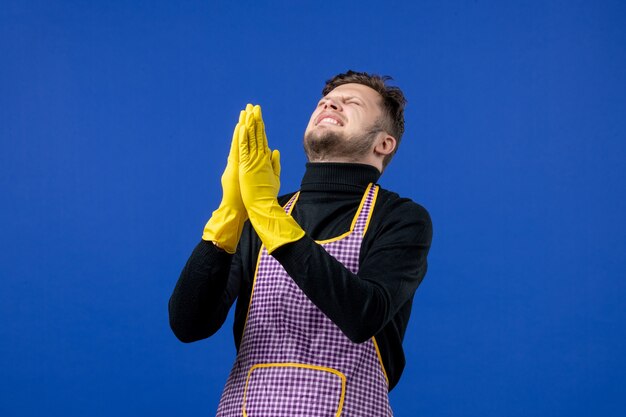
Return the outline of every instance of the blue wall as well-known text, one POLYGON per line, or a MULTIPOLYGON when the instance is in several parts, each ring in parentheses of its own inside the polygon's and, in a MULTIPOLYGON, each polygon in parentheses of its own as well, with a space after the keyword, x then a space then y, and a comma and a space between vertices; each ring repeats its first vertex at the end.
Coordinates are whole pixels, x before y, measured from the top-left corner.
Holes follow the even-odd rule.
POLYGON ((168 328, 167 301, 181 269, 221 196, 219 180, 239 110, 248 102, 262 104, 271 146, 283 152, 282 191, 295 190, 305 169, 301 138, 325 79, 348 68, 392 75, 408 96, 406 132, 400 151, 381 179, 381 184, 421 203, 430 211, 435 226, 427 276, 417 293, 405 344, 409 364, 391 399, 397 416, 626 416, 626 221, 626 46, 626 3, 619 1, 406 1, 370 2, 32 1, 4 0, 0 9, 0 242, 0 416, 212 416, 234 355, 230 320, 214 338, 188 345, 178 342, 168 328))

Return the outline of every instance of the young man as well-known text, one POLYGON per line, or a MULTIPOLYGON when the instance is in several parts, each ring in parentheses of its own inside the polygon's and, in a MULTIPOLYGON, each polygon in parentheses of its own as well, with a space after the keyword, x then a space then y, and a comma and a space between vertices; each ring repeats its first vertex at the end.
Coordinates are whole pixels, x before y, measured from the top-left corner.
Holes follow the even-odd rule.
POLYGON ((279 153, 268 148, 260 107, 248 105, 241 113, 222 180, 223 200, 206 225, 202 238, 184 268, 171 297, 169 307, 171 328, 181 341, 190 342, 209 337, 220 328, 236 298, 234 336, 238 354, 220 401, 217 416, 361 416, 365 417, 392 416, 387 393, 397 384, 405 364, 402 342, 415 292, 426 272, 432 233, 430 217, 423 207, 375 184, 396 150, 404 130, 404 96, 398 88, 385 85, 387 77, 349 71, 330 79, 304 133, 304 147, 309 161, 299 192, 277 198, 280 170, 279 153))

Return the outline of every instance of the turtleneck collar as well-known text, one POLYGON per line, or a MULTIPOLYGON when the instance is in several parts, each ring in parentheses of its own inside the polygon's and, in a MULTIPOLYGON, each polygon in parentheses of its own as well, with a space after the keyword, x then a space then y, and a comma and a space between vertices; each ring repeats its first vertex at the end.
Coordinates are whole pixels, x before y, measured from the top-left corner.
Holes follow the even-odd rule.
POLYGON ((378 169, 370 165, 354 163, 336 163, 332 162, 324 163, 312 163, 310 162, 306 164, 306 170, 301 183, 301 191, 328 191, 363 192, 369 183, 376 183, 381 174, 378 169))

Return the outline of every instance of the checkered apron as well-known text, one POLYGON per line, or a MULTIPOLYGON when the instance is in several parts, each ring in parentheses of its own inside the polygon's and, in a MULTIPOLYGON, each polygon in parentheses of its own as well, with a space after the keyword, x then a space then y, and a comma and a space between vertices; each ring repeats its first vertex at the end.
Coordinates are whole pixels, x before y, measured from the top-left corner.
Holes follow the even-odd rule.
MULTIPOLYGON (((248 313, 238 354, 222 395, 217 413, 217 417, 388 417, 393 415, 388 400, 388 382, 374 338, 360 344, 352 343, 334 323, 313 304, 293 281, 282 267, 263 247, 259 255, 248 313)), ((358 272, 358 263, 361 244, 377 194, 378 187, 370 183, 364 195, 349 232, 336 238, 318 242, 333 256, 354 273, 358 272)), ((299 194, 295 194, 284 208, 289 214, 299 194)))

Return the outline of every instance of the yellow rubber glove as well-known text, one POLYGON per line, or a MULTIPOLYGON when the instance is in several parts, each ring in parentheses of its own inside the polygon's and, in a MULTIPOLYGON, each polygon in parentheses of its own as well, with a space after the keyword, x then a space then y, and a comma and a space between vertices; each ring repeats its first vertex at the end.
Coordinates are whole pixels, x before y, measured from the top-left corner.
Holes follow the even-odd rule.
POLYGON ((280 155, 277 149, 271 152, 268 146, 264 125, 261 114, 261 108, 257 104, 251 112, 247 110, 245 124, 239 127, 239 176, 241 195, 252 225, 270 254, 279 247, 298 240, 306 234, 292 217, 288 215, 279 204, 277 198, 280 186, 280 155))
POLYGON ((235 128, 228 157, 227 165, 222 175, 221 180, 223 195, 222 200, 217 210, 213 212, 212 216, 205 226, 202 239, 206 241, 212 241, 219 247, 232 254, 235 253, 241 234, 243 226, 248 217, 245 207, 242 200, 239 185, 239 149, 238 136, 240 127, 245 126, 246 114, 247 111, 252 112, 253 108, 252 105, 247 105, 246 110, 240 111, 239 121, 235 128))

